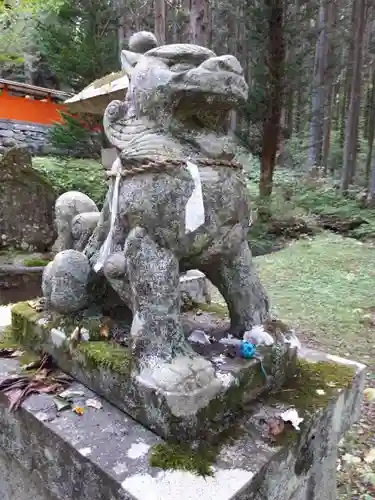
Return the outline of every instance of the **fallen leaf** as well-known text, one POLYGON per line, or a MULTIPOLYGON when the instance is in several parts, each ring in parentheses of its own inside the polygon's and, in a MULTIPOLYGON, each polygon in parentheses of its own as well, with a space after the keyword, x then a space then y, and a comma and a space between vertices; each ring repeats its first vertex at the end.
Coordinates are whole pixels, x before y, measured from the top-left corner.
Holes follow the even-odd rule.
POLYGON ((99 410, 102 409, 102 404, 99 400, 93 399, 88 399, 86 402, 86 406, 94 408, 99 410))
POLYGON ((342 460, 347 463, 350 464, 360 464, 362 460, 361 459, 361 458, 348 453, 344 455, 343 454, 342 460))
POLYGON ((17 410, 29 395, 37 393, 54 393, 60 390, 60 391, 72 382, 72 378, 64 374, 54 374, 51 370, 43 369, 35 373, 16 376, 11 376, 3 380, 0 384, 0 391, 8 395, 10 406, 9 405, 10 410, 17 410))
POLYGON ((15 351, 11 354, 12 359, 13 358, 14 358, 22 356, 24 353, 24 351, 18 350, 17 350, 15 351))
POLYGON ((80 416, 81 416, 85 413, 84 412, 83 408, 79 407, 74 407, 73 409, 74 413, 75 413, 80 416))
POLYGON ((206 345, 211 344, 210 340, 208 336, 204 331, 200 330, 194 330, 190 335, 188 338, 189 341, 195 343, 206 345))
POLYGON ((103 323, 100 327, 99 332, 99 334, 101 337, 108 338, 110 333, 109 325, 107 323, 103 323))
POLYGON ((320 396, 325 395, 325 391, 321 389, 317 389, 316 392, 319 396, 320 394, 320 396))
POLYGON ((290 422, 296 430, 300 430, 300 428, 299 424, 303 422, 303 418, 299 417, 298 413, 296 409, 291 408, 280 414, 280 418, 285 422, 290 422))
POLYGON ((58 395, 60 397, 66 399, 72 399, 75 397, 84 397, 85 395, 86 394, 82 391, 67 389, 66 389, 58 395))
POLYGON ((371 472, 367 473, 364 476, 365 481, 369 483, 371 486, 375 486, 375 473, 371 472))
POLYGON ((364 392, 365 399, 370 402, 374 400, 375 400, 375 388, 366 388, 364 392))
POLYGON ((58 412, 71 408, 71 403, 65 399, 59 396, 57 396, 53 398, 53 401, 56 407, 58 412))
POLYGON ((268 429, 269 434, 274 437, 282 433, 284 429, 284 423, 282 419, 277 417, 276 418, 272 418, 267 421, 268 429))
POLYGON ((0 357, 2 358, 6 358, 15 357, 14 354, 19 351, 13 348, 1 348, 0 351, 0 357))
POLYGON ((375 448, 372 448, 369 452, 364 459, 365 462, 369 464, 375 462, 375 448))
POLYGON ((25 365, 21 366, 22 370, 28 371, 31 370, 39 370, 48 367, 52 368, 53 366, 53 359, 50 355, 46 354, 45 354, 39 359, 31 362, 25 365))

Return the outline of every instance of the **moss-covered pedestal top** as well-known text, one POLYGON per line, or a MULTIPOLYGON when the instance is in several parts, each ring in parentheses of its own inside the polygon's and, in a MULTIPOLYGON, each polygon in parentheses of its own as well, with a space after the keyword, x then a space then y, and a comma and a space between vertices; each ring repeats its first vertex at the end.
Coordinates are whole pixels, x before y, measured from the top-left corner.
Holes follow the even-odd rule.
MULTIPOLYGON (((93 316, 74 318, 47 312, 36 312, 33 303, 23 302, 12 307, 12 335, 17 342, 35 352, 47 352, 53 356, 59 367, 159 434, 170 439, 184 442, 211 438, 227 429, 241 415, 246 404, 267 389, 281 385, 295 373, 295 350, 281 344, 276 344, 277 348, 263 348, 261 359, 244 360, 224 350, 223 345, 217 342, 202 351, 202 346, 195 346, 212 365, 217 383, 214 393, 183 395, 170 391, 166 386, 164 391, 153 385, 151 378, 148 384, 139 378, 139 372, 133 369, 131 353, 127 345, 131 320, 116 322, 107 317, 93 316)), ((213 320, 222 324, 222 319, 210 311, 213 320)), ((204 316, 207 312, 199 311, 199 317, 204 316)), ((169 370, 178 369, 173 366, 169 370)))

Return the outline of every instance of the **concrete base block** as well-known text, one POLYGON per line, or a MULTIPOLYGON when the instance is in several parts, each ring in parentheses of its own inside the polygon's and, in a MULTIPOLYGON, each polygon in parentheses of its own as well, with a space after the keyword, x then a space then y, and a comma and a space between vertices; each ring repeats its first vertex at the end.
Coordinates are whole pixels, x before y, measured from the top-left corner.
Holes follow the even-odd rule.
MULTIPOLYGON (((331 374, 339 371, 346 375, 340 384, 330 376, 319 375, 311 389, 309 403, 300 396, 307 391, 291 384, 290 388, 251 404, 245 419, 239 423, 235 439, 223 444, 213 467, 213 476, 203 478, 182 470, 163 470, 150 466, 149 458, 154 446, 163 440, 78 383, 71 388, 85 394, 75 397, 75 403, 84 408, 84 414, 80 417, 70 410, 57 412, 51 395, 32 395, 15 414, 8 410, 8 397, 0 393, 0 496, 2 500, 148 500, 336 500, 336 464, 338 443, 343 435, 358 418, 365 377, 365 366, 313 351, 302 350, 300 354, 300 366, 308 366, 307 373, 313 374, 316 366, 321 375, 324 366, 330 366, 331 374), (272 440, 269 431, 270 421, 292 406, 303 419, 299 432, 290 426, 272 440), (87 398, 99 398, 103 406, 100 410, 85 405, 87 398)), ((0 380, 19 369, 17 359, 1 359, 0 364, 0 380)))

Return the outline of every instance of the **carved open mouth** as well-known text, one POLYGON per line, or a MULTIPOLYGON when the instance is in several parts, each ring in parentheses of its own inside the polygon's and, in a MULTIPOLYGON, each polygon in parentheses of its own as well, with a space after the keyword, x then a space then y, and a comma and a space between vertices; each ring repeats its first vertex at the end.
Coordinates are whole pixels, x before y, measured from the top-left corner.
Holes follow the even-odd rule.
POLYGON ((212 71, 208 70, 203 73, 201 69, 197 68, 181 74, 174 78, 172 89, 173 99, 172 106, 174 110, 174 115, 181 121, 188 122, 196 128, 209 128, 213 130, 224 127, 228 120, 226 119, 230 110, 234 109, 246 102, 248 95, 248 86, 243 76, 234 72, 218 71, 212 71))
POLYGON ((203 129, 209 129, 216 132, 227 132, 229 124, 228 116, 230 111, 237 106, 236 98, 228 97, 228 93, 205 93, 200 90, 199 92, 187 92, 174 102, 174 107, 173 116, 180 122, 191 128, 198 130, 203 129))

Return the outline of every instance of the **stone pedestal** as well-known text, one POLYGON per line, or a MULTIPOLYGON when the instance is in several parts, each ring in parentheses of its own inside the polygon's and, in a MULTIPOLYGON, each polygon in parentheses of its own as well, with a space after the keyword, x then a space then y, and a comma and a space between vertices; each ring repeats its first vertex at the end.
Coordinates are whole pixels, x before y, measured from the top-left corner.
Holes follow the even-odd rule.
MULTIPOLYGON (((245 418, 239 422, 232 437, 216 448, 216 455, 211 471, 213 475, 203 478, 193 472, 184 470, 164 470, 149 464, 157 449, 165 448, 165 460, 177 464, 178 460, 160 438, 78 383, 71 388, 84 394, 74 398, 74 402, 85 409, 82 417, 69 410, 58 413, 50 395, 35 395, 29 398, 16 413, 9 413, 7 396, 0 394, 0 499, 5 500, 104 500, 232 500, 336 500, 336 463, 338 442, 354 421, 358 420, 365 375, 365 367, 350 361, 310 351, 303 351, 300 356, 298 376, 288 389, 251 405, 245 418), (282 433, 271 439, 268 423, 283 410, 295 407, 303 419, 298 432, 288 423, 282 433), (87 397, 101 400, 102 409, 87 407, 87 397)), ((1 379, 18 370, 17 359, 0 360, 1 379)))
POLYGON ((295 372, 296 350, 287 343, 268 346, 259 346, 256 357, 245 359, 237 354, 229 356, 226 348, 219 340, 225 333, 218 331, 218 338, 211 332, 213 341, 206 346, 194 345, 191 350, 195 357, 180 356, 170 363, 162 363, 154 368, 153 377, 133 369, 129 337, 130 323, 115 321, 111 331, 123 330, 122 344, 111 340, 109 329, 103 333, 108 318, 90 316, 76 323, 70 318, 47 312, 38 314, 28 303, 19 303, 12 307, 12 325, 14 338, 24 347, 33 351, 50 354, 60 368, 165 439, 172 439, 183 443, 204 440, 213 441, 242 415, 247 404, 264 392, 283 385, 295 372), (200 372, 200 365, 211 367, 213 383, 206 384, 205 374, 200 372), (81 341, 73 340, 79 328, 81 332, 81 341), (194 387, 194 377, 200 382, 194 387))

